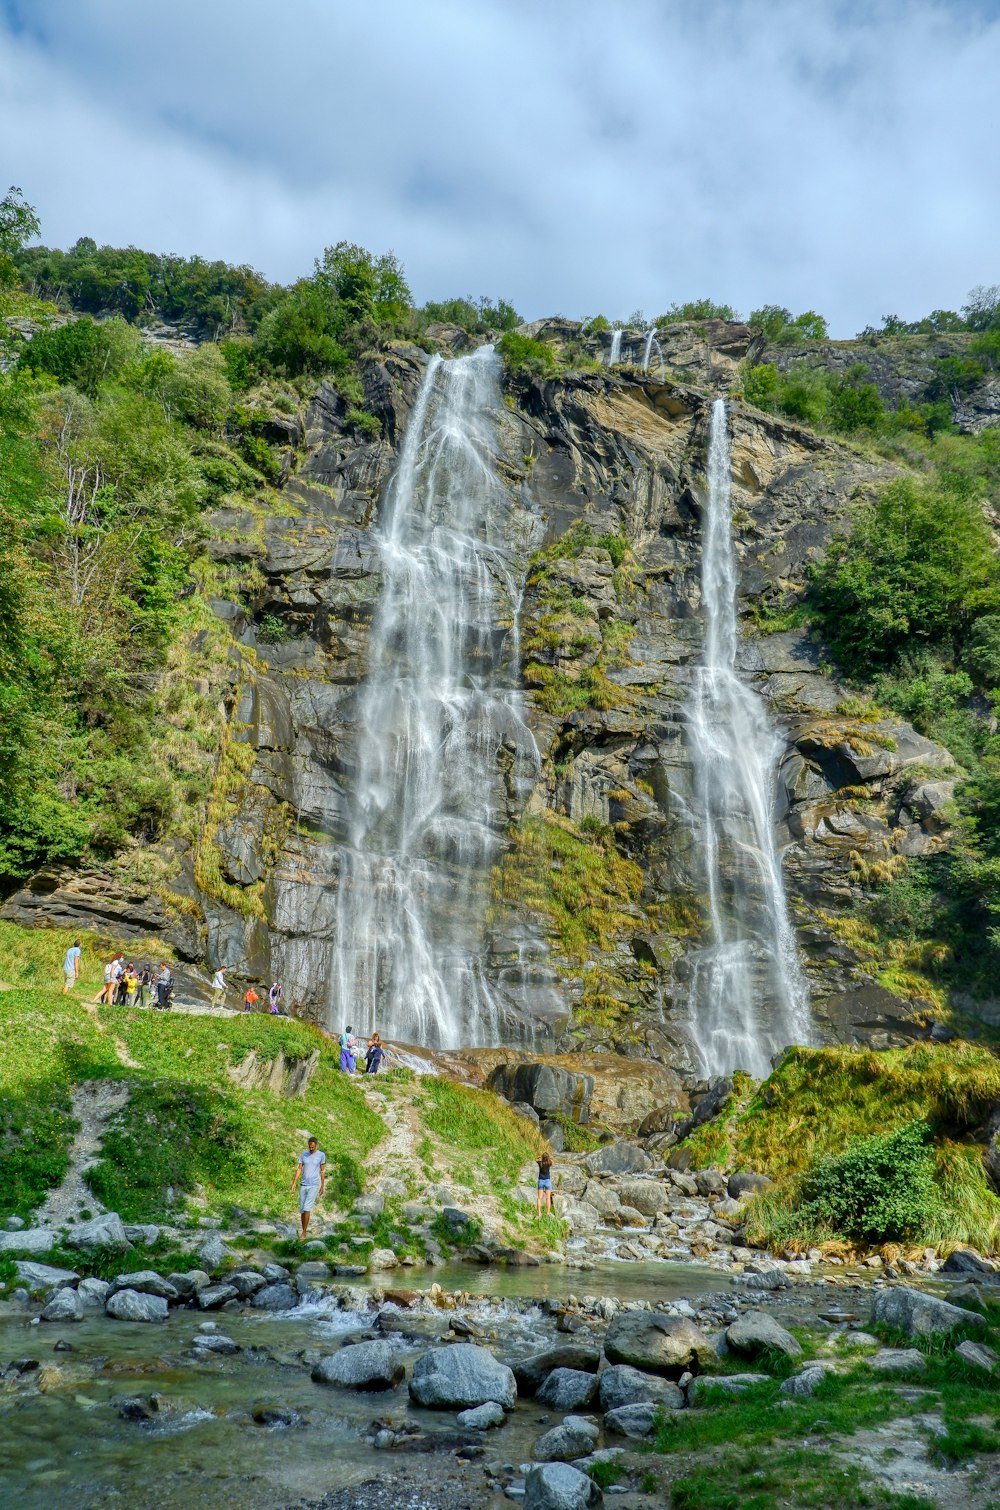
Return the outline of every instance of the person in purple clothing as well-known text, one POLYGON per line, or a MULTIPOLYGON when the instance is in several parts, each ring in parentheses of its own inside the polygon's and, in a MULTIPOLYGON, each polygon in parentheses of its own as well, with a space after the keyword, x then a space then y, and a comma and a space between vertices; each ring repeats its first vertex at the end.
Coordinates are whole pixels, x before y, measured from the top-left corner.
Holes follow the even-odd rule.
POLYGON ((356 1059, 356 1046, 353 1037, 353 1027, 349 1024, 339 1037, 339 1044, 341 1052, 340 1065, 342 1072, 353 1075, 355 1071, 356 1059))

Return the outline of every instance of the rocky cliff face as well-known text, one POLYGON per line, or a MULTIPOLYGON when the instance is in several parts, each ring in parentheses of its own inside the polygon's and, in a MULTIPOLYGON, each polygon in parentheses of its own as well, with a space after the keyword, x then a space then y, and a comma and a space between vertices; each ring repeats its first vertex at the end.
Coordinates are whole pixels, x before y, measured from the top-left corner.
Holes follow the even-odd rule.
MULTIPOLYGON (((512 1040, 533 1036, 562 1051, 611 1048, 690 1069, 689 952, 704 928, 703 880, 691 836, 692 777, 683 710, 701 642, 700 547, 708 411, 712 398, 731 386, 754 332, 722 324, 667 332, 663 377, 631 367, 510 380, 500 426, 503 476, 536 534, 520 616, 525 701, 540 760, 533 783, 511 779, 512 752, 500 750, 496 793, 506 850, 492 872, 483 956, 512 1040)), ((324 383, 299 422, 284 421, 289 449, 285 513, 263 518, 217 515, 212 550, 219 559, 257 563, 263 584, 253 605, 214 604, 234 639, 224 694, 229 723, 206 821, 196 848, 167 847, 170 878, 159 894, 130 899, 105 880, 89 887, 59 875, 41 877, 7 905, 8 916, 113 921, 118 931, 168 925, 185 954, 252 980, 278 973, 299 1013, 323 1021, 335 942, 336 857, 357 757, 359 700, 381 570, 371 532, 425 364, 422 352, 401 346, 365 365, 366 403, 382 424, 382 438, 367 442, 349 427, 345 402, 324 383)), ((887 464, 735 402, 731 407, 735 530, 744 623, 743 670, 770 705, 786 740, 778 808, 793 913, 813 992, 817 1037, 887 1041, 909 1031, 910 1008, 871 983, 846 918, 869 884, 901 855, 926 855, 948 842, 942 814, 952 787, 948 752, 849 700, 803 632, 758 633, 755 621, 793 605, 804 589, 807 566, 849 519, 850 504, 890 474, 887 464)), ((549 321, 528 333, 587 349, 580 327, 549 321)), ((442 327, 439 340, 464 339, 442 327)))

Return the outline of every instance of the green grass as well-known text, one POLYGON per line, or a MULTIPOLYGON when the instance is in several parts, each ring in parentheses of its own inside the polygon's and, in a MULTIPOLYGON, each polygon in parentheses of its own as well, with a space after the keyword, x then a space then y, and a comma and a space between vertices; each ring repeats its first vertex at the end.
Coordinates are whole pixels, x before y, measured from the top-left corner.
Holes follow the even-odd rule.
POLYGON ((739 1085, 725 1117, 698 1129, 688 1140, 698 1167, 712 1163, 766 1172, 777 1180, 776 1186, 755 1198, 748 1207, 748 1232, 753 1240, 775 1243, 819 1241, 824 1235, 798 1222, 802 1177, 824 1157, 838 1155, 857 1139, 895 1131, 914 1121, 927 1122, 933 1136, 934 1180, 939 1199, 929 1205, 921 1229, 910 1235, 916 1244, 969 1245, 991 1252, 1000 1241, 1000 1199, 988 1184, 975 1135, 1000 1097, 1000 1061, 986 1046, 957 1042, 946 1045, 920 1043, 885 1052, 847 1048, 790 1050, 767 1081, 754 1089, 749 1081, 739 1085))
POLYGON ((424 1125, 439 1138, 449 1153, 478 1155, 492 1184, 503 1187, 514 1183, 522 1167, 540 1152, 543 1141, 538 1133, 503 1102, 490 1094, 459 1087, 439 1077, 424 1077, 417 1100, 424 1125))
POLYGON ((120 947, 131 960, 174 959, 173 951, 155 938, 121 941, 112 936, 78 929, 36 929, 0 920, 0 982, 15 987, 61 990, 63 982, 62 966, 66 951, 79 939, 82 949, 80 977, 72 996, 94 998, 103 985, 103 966, 120 947))

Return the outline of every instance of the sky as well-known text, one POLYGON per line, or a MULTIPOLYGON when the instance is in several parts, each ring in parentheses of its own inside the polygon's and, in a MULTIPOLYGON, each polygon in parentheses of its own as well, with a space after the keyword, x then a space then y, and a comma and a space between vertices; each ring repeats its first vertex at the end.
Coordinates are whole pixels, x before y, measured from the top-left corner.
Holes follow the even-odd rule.
POLYGON ((247 262, 282 283, 308 272, 323 247, 344 239, 400 256, 417 302, 469 294, 509 298, 525 317, 657 315, 675 302, 707 296, 746 312, 767 302, 820 311, 840 337, 894 313, 913 320, 935 308, 959 308, 972 286, 1000 282, 1000 0, 417 0, 0 0, 0 189, 16 183, 39 211, 45 243, 67 247, 83 234, 105 243, 247 262))

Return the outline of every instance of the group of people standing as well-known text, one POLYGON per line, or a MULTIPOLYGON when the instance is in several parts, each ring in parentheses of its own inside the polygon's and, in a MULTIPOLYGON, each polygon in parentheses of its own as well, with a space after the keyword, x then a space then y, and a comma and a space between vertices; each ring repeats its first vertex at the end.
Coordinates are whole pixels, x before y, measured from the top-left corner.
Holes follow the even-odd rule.
MULTIPOLYGON (((355 1074, 360 1052, 360 1043, 354 1036, 353 1029, 349 1024, 339 1037, 340 1055, 340 1066, 343 1073, 355 1074)), ((368 1040, 364 1058, 364 1074, 377 1074, 386 1056, 386 1051, 377 1030, 368 1040)))
MULTIPOLYGON (((216 970, 212 983, 212 1005, 217 1008, 224 1007, 228 986, 226 975, 227 967, 221 966, 216 970)), ((267 994, 268 1010, 271 1015, 288 1015, 283 1006, 283 988, 276 978, 272 983, 267 994)), ((248 1012, 257 1010, 260 998, 253 985, 249 984, 243 998, 242 1010, 248 1012)))
POLYGON ((149 999, 155 997, 154 1006, 162 1011, 170 1008, 173 989, 173 976, 168 963, 161 962, 155 967, 148 962, 141 963, 126 962, 124 954, 120 952, 105 964, 102 989, 94 999, 95 1004, 144 1007, 149 999))

